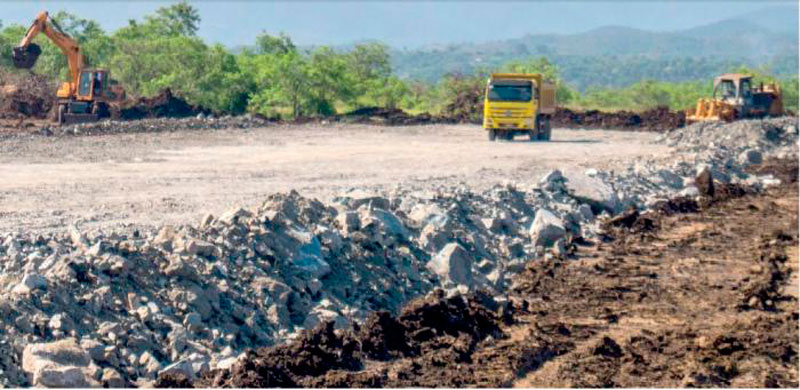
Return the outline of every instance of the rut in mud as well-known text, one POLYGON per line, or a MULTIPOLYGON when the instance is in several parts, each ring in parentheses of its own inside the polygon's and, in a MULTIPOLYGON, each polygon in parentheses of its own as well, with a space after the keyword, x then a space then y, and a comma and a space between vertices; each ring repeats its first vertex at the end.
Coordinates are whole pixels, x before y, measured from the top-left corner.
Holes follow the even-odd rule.
POLYGON ((798 386, 797 239, 797 161, 779 161, 768 166, 753 167, 754 171, 769 172, 787 179, 782 186, 762 194, 725 188, 714 196, 694 203, 679 198, 643 215, 629 215, 627 222, 609 226, 604 241, 580 247, 571 257, 530 263, 525 271, 517 277, 508 301, 500 303, 478 293, 465 298, 446 298, 439 292, 408 304, 396 317, 387 312, 375 312, 363 326, 335 332, 330 324, 322 325, 292 344, 257 350, 228 370, 215 370, 194 385, 250 387, 297 386, 325 387, 482 386, 502 387, 509 386, 561 387, 700 386, 792 387, 798 386))

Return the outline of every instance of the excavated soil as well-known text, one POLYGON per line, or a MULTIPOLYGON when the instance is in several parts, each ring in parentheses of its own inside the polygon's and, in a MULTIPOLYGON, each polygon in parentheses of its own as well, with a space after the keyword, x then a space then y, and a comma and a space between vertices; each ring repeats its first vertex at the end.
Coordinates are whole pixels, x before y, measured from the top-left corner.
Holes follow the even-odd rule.
POLYGON ((627 111, 605 112, 590 110, 581 112, 563 108, 559 108, 552 120, 553 126, 572 128, 609 128, 632 129, 639 131, 651 131, 664 132, 685 125, 685 114, 681 112, 674 112, 665 107, 660 107, 639 113, 627 111))
POLYGON ((120 119, 132 120, 132 119, 155 118, 182 118, 202 114, 206 115, 212 112, 205 108, 191 105, 182 98, 173 94, 171 90, 167 88, 156 95, 151 97, 142 97, 123 106, 118 114, 120 119))
MULTIPOLYGON (((726 189, 698 202, 679 198, 643 215, 628 212, 624 222, 610 224, 604 241, 584 244, 568 257, 529 263, 511 287, 508 301, 499 302, 482 294, 448 298, 439 291, 408 304, 398 315, 376 311, 363 326, 335 332, 331 323, 321 326, 289 344, 255 351, 228 370, 217 370, 205 375, 195 386, 250 387, 437 387, 441 386, 520 387, 798 387, 798 297, 797 274, 798 216, 797 161, 774 161, 752 169, 786 178, 781 186, 760 194, 726 189), (649 229, 640 228, 642 218, 650 220, 649 229)), ((159 384, 186 384, 176 378, 165 378, 159 384)))
POLYGON ((28 72, 12 72, 0 69, 0 119, 15 119, 34 118, 43 119, 47 118, 53 107, 56 88, 55 83, 47 77, 28 72))
POLYGON ((419 125, 437 123, 455 123, 458 121, 453 118, 442 116, 433 116, 427 113, 413 115, 406 112, 401 109, 395 108, 365 107, 350 112, 342 115, 338 115, 334 117, 335 121, 351 123, 361 123, 368 124, 370 123, 388 125, 419 125))

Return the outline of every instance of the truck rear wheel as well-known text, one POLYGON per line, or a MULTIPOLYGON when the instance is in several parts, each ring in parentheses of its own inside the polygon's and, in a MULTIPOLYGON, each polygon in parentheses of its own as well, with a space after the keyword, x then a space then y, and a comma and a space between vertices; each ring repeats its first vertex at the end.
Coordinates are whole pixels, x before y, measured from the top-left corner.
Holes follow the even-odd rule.
POLYGON ((487 131, 489 141, 495 141, 497 134, 495 130, 491 129, 487 131))
POLYGON ((544 116, 539 118, 539 140, 544 141, 549 141, 551 137, 551 127, 549 117, 544 116))

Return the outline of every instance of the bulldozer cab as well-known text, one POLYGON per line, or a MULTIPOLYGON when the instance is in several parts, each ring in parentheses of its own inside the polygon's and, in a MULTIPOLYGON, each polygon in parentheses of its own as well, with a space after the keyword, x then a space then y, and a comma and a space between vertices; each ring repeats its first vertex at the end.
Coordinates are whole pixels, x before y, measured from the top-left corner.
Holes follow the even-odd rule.
POLYGON ((714 79, 714 86, 713 99, 719 99, 730 104, 741 105, 745 104, 752 100, 751 87, 751 76, 739 74, 724 74, 714 79))

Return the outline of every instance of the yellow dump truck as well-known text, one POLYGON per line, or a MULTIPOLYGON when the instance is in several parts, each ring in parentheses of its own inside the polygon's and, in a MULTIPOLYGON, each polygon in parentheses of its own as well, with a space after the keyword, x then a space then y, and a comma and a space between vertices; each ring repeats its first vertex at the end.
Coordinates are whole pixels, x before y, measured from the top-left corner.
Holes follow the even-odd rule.
POLYGON ((548 141, 551 135, 551 127, 550 120, 556 109, 555 92, 555 85, 544 80, 542 74, 493 73, 488 80, 484 100, 483 127, 487 131, 490 142, 496 139, 512 140, 515 135, 528 135, 531 141, 539 140, 548 141))

